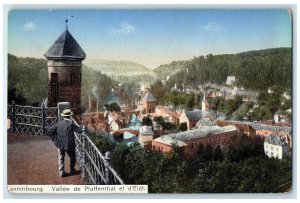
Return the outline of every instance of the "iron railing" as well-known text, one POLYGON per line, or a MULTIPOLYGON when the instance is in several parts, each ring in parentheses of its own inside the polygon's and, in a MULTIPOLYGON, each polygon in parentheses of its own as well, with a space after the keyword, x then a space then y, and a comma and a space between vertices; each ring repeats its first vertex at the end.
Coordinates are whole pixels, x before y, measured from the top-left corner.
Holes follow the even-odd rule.
POLYGON ((57 122, 57 107, 53 107, 45 108, 44 105, 41 107, 26 106, 16 105, 13 101, 13 105, 8 105, 8 110, 7 115, 8 117, 11 121, 11 126, 9 130, 10 132, 37 135, 44 135, 45 131, 45 127, 48 127, 52 125, 57 122))
POLYGON ((111 161, 111 152, 106 152, 105 158, 99 150, 86 134, 86 130, 84 126, 83 133, 75 133, 76 151, 76 155, 77 161, 80 165, 83 171, 83 175, 88 184, 99 185, 123 185, 124 183, 123 181, 111 165, 110 161, 111 161))
MULTIPOLYGON (((120 185, 124 183, 120 177, 110 164, 111 156, 110 152, 106 152, 105 158, 99 150, 86 134, 86 130, 84 126, 83 133, 75 133, 76 151, 76 155, 77 161, 80 165, 83 171, 83 175, 85 179, 88 184, 107 185, 120 185)), ((13 101, 13 105, 8 105, 8 111, 7 115, 11 122, 11 128, 8 130, 13 133, 19 133, 35 135, 45 135, 45 127, 51 126, 57 122, 57 115, 58 109, 57 107, 45 108, 44 106, 40 107, 27 106, 15 105, 13 101)))

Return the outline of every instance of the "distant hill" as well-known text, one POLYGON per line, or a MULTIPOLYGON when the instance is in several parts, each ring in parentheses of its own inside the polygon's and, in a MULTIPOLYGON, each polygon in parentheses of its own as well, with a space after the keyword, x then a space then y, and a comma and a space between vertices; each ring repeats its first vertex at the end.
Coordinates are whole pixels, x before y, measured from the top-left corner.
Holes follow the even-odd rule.
POLYGON ((158 76, 157 77, 163 80, 166 80, 168 75, 169 76, 170 76, 176 73, 181 70, 183 70, 186 64, 188 64, 189 61, 188 60, 186 61, 174 61, 168 64, 161 65, 158 67, 154 69, 154 73, 158 76))
POLYGON ((114 79, 120 82, 130 82, 128 81, 145 82, 154 81, 156 78, 156 76, 152 70, 140 64, 128 61, 123 61, 103 60, 85 60, 84 64, 96 70, 101 71, 101 73, 105 74, 114 79))
POLYGON ((182 84, 196 87, 200 84, 207 82, 218 83, 225 83, 227 76, 236 76, 236 85, 242 86, 246 88, 257 90, 266 90, 268 87, 277 86, 284 88, 291 88, 292 80, 292 48, 271 48, 273 49, 257 50, 244 52, 236 54, 211 55, 194 57, 193 59, 184 61, 176 61, 166 65, 162 65, 154 70, 158 78, 166 80, 167 76, 170 76, 167 82, 167 87, 170 88, 174 86, 174 84, 182 84))

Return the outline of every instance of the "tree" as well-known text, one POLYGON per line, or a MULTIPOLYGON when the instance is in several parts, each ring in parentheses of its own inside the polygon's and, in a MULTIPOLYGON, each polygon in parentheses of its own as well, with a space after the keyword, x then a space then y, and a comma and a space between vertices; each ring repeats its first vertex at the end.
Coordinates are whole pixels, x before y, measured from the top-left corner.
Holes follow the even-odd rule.
POLYGON ((207 144, 205 148, 205 151, 204 156, 206 160, 212 160, 213 156, 213 147, 209 144, 207 144))
POLYGON ((154 119, 153 120, 158 124, 162 126, 165 124, 165 121, 162 116, 157 116, 159 117, 154 117, 154 119))
POLYGON ((119 105, 115 102, 114 102, 109 105, 110 111, 121 112, 121 109, 119 105))
POLYGON ((153 95, 156 99, 159 104, 160 104, 165 100, 166 90, 166 89, 162 83, 161 80, 157 80, 152 86, 151 84, 151 91, 153 95))
POLYGON ((149 126, 153 126, 152 120, 151 120, 150 116, 145 116, 142 120, 142 125, 145 126, 143 125, 149 126))
POLYGON ((178 130, 180 132, 187 131, 188 127, 187 129, 187 124, 185 121, 184 123, 180 123, 178 130))
POLYGON ((214 149, 213 156, 213 160, 218 161, 222 161, 224 158, 223 152, 220 146, 219 145, 214 149))

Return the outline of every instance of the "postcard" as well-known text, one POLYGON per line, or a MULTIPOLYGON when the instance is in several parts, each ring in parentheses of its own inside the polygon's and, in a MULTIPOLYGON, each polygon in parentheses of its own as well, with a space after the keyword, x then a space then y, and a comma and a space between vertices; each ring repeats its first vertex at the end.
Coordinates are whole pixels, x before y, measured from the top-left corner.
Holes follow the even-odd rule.
POLYGON ((12 9, 8 11, 7 86, 7 189, 10 194, 186 194, 228 193, 290 193, 293 189, 292 152, 293 146, 292 123, 292 96, 293 11, 287 8, 275 9, 226 9, 201 8, 191 9, 163 9, 12 9))

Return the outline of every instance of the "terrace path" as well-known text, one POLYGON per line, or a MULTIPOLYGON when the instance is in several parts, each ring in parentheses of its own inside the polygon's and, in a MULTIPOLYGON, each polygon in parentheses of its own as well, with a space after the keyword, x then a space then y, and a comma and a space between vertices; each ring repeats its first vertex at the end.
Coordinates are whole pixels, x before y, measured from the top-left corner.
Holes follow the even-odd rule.
MULTIPOLYGON (((22 134, 16 134, 8 133, 7 140, 7 184, 9 185, 26 184, 41 185, 50 184, 56 185, 62 184, 66 185, 71 184, 77 185, 82 184, 86 184, 84 180, 81 176, 81 174, 66 177, 62 178, 59 176, 58 165, 58 154, 57 149, 52 141, 49 137, 45 136, 38 136, 22 134)), ((65 160, 65 170, 69 173, 69 158, 66 153, 65 160)), ((76 165, 76 169, 80 169, 77 163, 76 165)))

